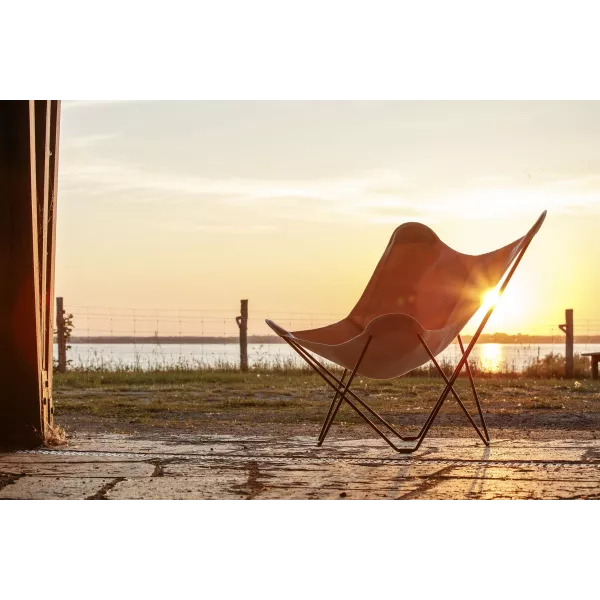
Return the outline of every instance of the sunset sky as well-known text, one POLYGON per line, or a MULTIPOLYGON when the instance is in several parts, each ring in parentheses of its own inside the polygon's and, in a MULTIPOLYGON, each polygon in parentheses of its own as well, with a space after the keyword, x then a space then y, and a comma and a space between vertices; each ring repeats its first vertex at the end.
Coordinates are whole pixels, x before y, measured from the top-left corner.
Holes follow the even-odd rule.
POLYGON ((66 307, 126 307, 138 310, 195 309, 235 317, 241 298, 249 298, 256 333, 265 333, 258 320, 270 316, 288 322, 292 313, 345 315, 356 302, 395 228, 406 221, 420 221, 432 227, 442 240, 457 250, 479 255, 523 236, 545 208, 549 216, 528 251, 486 331, 547 333, 564 318, 564 308, 573 308, 582 333, 600 331, 600 102, 121 102, 64 101, 62 114, 58 201, 57 294, 65 297, 66 307))

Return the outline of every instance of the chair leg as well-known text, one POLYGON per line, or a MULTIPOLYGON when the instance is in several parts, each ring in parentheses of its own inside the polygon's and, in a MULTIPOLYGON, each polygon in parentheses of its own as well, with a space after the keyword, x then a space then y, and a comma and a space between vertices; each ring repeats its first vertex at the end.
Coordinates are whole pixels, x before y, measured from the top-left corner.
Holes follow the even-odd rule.
MULTIPOLYGON (((446 379, 446 386, 420 432, 415 446, 411 448, 397 447, 374 422, 355 405, 354 400, 368 411, 382 423, 395 435, 403 441, 415 441, 415 437, 407 438, 398 433, 395 428, 373 410, 350 389, 350 380, 345 384, 315 359, 302 347, 287 338, 282 337, 335 392, 340 394, 334 412, 330 417, 329 428, 342 402, 346 401, 351 408, 396 452, 409 454, 418 450, 449 393, 453 391, 452 387, 474 344, 471 343, 461 358, 450 379, 446 379)), ((328 428, 324 433, 323 440, 327 434, 328 428)))
MULTIPOLYGON (((468 362, 465 363, 475 397, 475 399, 485 433, 485 438, 482 433, 458 395, 452 386, 451 392, 478 435, 485 445, 489 445, 489 437, 475 388, 468 362)), ((341 395, 338 388, 331 404, 325 421, 318 439, 318 445, 321 446, 325 439, 336 415, 344 399, 341 395)), ((349 389, 345 392, 350 392, 369 412, 389 428, 388 429, 403 441, 415 441, 421 438, 429 422, 429 418, 425 423, 418 434, 414 436, 402 436, 388 423, 367 405, 360 401, 349 389)), ((448 379, 422 337, 419 334, 419 338, 444 381, 448 384, 448 379)), ((346 368, 340 381, 340 389, 347 371, 346 368)), ((464 349, 459 335, 459 342, 461 346, 462 353, 464 354, 464 349)))
POLYGON ((365 408, 392 431, 396 436, 403 440, 405 439, 388 423, 359 398, 347 385, 342 389, 342 384, 340 380, 323 365, 321 364, 303 348, 287 338, 283 338, 335 392, 339 392, 342 397, 349 405, 391 448, 400 453, 410 453, 415 450, 411 448, 399 448, 379 429, 375 423, 357 407, 353 400, 365 408))
MULTIPOLYGON (((344 397, 351 384, 362 361, 370 343, 372 338, 370 335, 359 357, 355 366, 352 371, 346 384, 337 391, 335 395, 340 397, 333 409, 333 405, 336 401, 336 397, 330 408, 330 413, 331 415, 324 425, 318 443, 319 447, 322 444, 344 399, 344 397)), ((343 376, 341 382, 343 384, 343 376)))
MULTIPOLYGON (((455 390, 452 386, 450 390, 454 397, 481 439, 486 446, 489 445, 489 438, 486 430, 486 438, 484 436, 466 408, 455 390)), ((439 364, 421 335, 418 335, 419 339, 427 352, 431 360, 446 383, 447 385, 449 381, 439 364)), ((418 439, 418 435, 417 437, 414 439, 418 439)))
POLYGON ((480 326, 474 337, 471 341, 467 349, 459 361, 450 379, 446 379, 446 385, 426 423, 422 431, 422 435, 418 442, 413 450, 417 450, 420 446, 443 404, 464 365, 467 361, 468 357, 478 338, 488 318, 491 313, 492 307, 480 325, 480 326))
MULTIPOLYGON (((488 432, 477 392, 468 360, 465 363, 465 367, 470 383, 481 422, 486 438, 489 443, 490 437, 488 432)), ((465 352, 461 337, 462 336, 458 335, 459 346, 463 355, 465 352)))
MULTIPOLYGON (((307 363, 334 391, 338 392, 342 386, 342 382, 332 373, 325 366, 320 363, 302 347, 286 338, 283 338, 307 363)), ((393 426, 370 407, 354 392, 348 388, 345 393, 351 396, 354 401, 360 405, 374 417, 392 433, 397 437, 403 441, 409 441, 409 439, 399 433, 393 426)))
POLYGON ((410 454, 419 448, 420 442, 414 448, 404 448, 396 446, 374 422, 357 407, 353 400, 365 408, 392 431, 397 437, 405 441, 405 438, 399 434, 396 430, 365 403, 347 386, 342 390, 341 388, 342 384, 340 380, 308 353, 305 349, 285 337, 283 338, 334 391, 339 391, 342 400, 345 400, 352 409, 396 452, 404 454, 410 454))
MULTIPOLYGON (((453 386, 459 374, 467 360, 470 353, 487 319, 484 318, 479 330, 467 349, 463 354, 450 379, 446 378, 445 374, 439 369, 446 383, 446 385, 432 411, 428 417, 418 436, 416 435, 417 443, 412 449, 402 449, 402 452, 411 453, 418 450, 438 414, 450 391, 454 393, 453 386)), ((483 437, 467 410, 463 408, 478 433, 487 447, 489 444, 483 437)), ((432 355, 423 339, 422 341, 431 358, 432 355)))
MULTIPOLYGON (((422 431, 422 436, 419 440, 414 450, 418 449, 452 387, 463 367, 467 364, 470 353, 475 345, 493 312, 496 305, 492 305, 487 311, 479 325, 468 346, 459 361, 452 375, 448 381, 435 407, 422 431)), ((530 238, 520 251, 507 274, 505 274, 497 296, 501 297, 524 255, 530 243, 532 238, 530 238)), ((478 409, 479 403, 477 398, 478 409)))
MULTIPOLYGON (((342 382, 303 348, 294 342, 285 337, 283 338, 331 388, 341 396, 336 406, 338 410, 342 402, 346 401, 353 410, 393 449, 397 452, 411 454, 419 448, 443 404, 460 370, 464 364, 464 355, 459 362, 450 380, 448 380, 445 388, 418 435, 410 438, 403 436, 396 431, 394 427, 374 411, 351 390, 348 385, 344 386, 342 382), (355 405, 354 400, 368 411, 382 423, 395 435, 403 441, 418 441, 413 448, 397 447, 374 422, 355 405)), ((330 427, 335 415, 331 416, 329 425, 330 427)), ((328 428, 324 435, 323 440, 327 434, 328 428)))
POLYGON ((313 369, 335 392, 340 394, 336 408, 323 435, 323 442, 335 417, 344 399, 351 407, 360 416, 381 436, 388 445, 398 452, 403 453, 413 453, 420 445, 424 436, 427 432, 445 399, 440 399, 430 414, 418 435, 409 437, 403 436, 390 424, 372 409, 351 390, 349 388, 349 384, 342 392, 342 382, 332 373, 309 354, 305 349, 286 338, 283 338, 313 369), (359 404, 368 411, 383 424, 397 437, 403 441, 412 441, 419 440, 419 443, 413 448, 399 448, 347 397, 347 393, 359 404), (329 375, 329 379, 325 374, 329 375))
MULTIPOLYGON (((338 399, 340 394, 341 386, 335 393, 331 403, 320 433, 318 437, 318 446, 321 446, 329 428, 330 424, 330 418, 335 405, 338 399)), ((344 370, 340 380, 343 384, 348 369, 344 369, 344 370)))
POLYGON ((417 450, 420 444, 420 442, 413 448, 404 448, 396 446, 377 426, 373 421, 372 421, 363 413, 360 410, 350 399, 344 396, 343 398, 356 413, 365 420, 368 425, 394 450, 399 453, 406 454, 410 454, 417 450))

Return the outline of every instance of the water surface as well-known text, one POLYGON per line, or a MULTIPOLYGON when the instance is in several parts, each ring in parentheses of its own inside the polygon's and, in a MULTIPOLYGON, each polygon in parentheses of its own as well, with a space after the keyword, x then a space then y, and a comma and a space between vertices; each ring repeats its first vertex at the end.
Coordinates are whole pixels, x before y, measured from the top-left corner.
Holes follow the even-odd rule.
MULTIPOLYGON (((239 365, 240 352, 238 344, 169 344, 165 345, 151 344, 72 344, 68 356, 73 367, 132 367, 148 369, 176 367, 189 368, 212 367, 235 367, 239 365)), ((533 362, 550 353, 564 355, 565 348, 564 344, 534 344, 536 345, 487 343, 476 345, 471 355, 471 362, 488 371, 497 372, 506 370, 521 371, 533 362)), ((287 364, 300 366, 304 363, 287 344, 248 344, 248 358, 250 367, 266 367, 287 364)), ((456 365, 461 355, 458 344, 453 344, 437 357, 439 361, 446 360, 456 365)), ((574 348, 575 353, 600 351, 600 344, 576 344, 574 348)))

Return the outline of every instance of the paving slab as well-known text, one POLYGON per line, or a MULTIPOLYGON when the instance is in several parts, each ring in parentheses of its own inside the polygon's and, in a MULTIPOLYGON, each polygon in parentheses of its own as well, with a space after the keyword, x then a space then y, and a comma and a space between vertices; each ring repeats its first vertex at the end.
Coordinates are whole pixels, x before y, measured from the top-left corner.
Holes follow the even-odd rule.
POLYGON ((125 435, 87 435, 74 436, 66 447, 0 454, 0 499, 391 499, 600 499, 600 440, 496 440, 487 448, 473 439, 429 439, 412 455, 397 454, 378 439, 329 439, 323 447, 317 447, 313 438, 304 437, 230 436, 200 436, 184 435, 141 439, 125 435))
POLYGON ((114 480, 106 478, 94 478, 78 476, 57 477, 47 476, 22 476, 14 479, 0 490, 0 499, 26 499, 43 500, 50 499, 54 500, 61 499, 101 499, 106 489, 111 485, 114 480))

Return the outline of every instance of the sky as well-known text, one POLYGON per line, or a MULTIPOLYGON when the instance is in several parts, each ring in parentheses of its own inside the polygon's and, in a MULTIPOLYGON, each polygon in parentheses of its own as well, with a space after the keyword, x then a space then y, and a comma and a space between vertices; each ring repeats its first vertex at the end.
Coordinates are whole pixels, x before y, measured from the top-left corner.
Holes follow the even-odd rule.
MULTIPOLYGON (((549 214, 497 307, 486 332, 556 334, 567 307, 575 310, 576 333, 600 332, 600 102, 233 101, 137 102, 63 101, 59 164, 56 294, 65 298, 65 307, 76 314, 125 314, 124 309, 144 314, 206 314, 225 321, 214 333, 234 334, 240 299, 248 297, 254 333, 267 333, 260 321, 270 317, 285 324, 309 312, 311 324, 323 324, 348 313, 362 292, 394 229, 407 220, 429 224, 443 241, 458 251, 475 254, 491 251, 524 235, 545 208, 549 214)), ((198 334, 188 318, 181 333, 198 334)), ((123 316, 121 333, 130 327, 123 316)))

